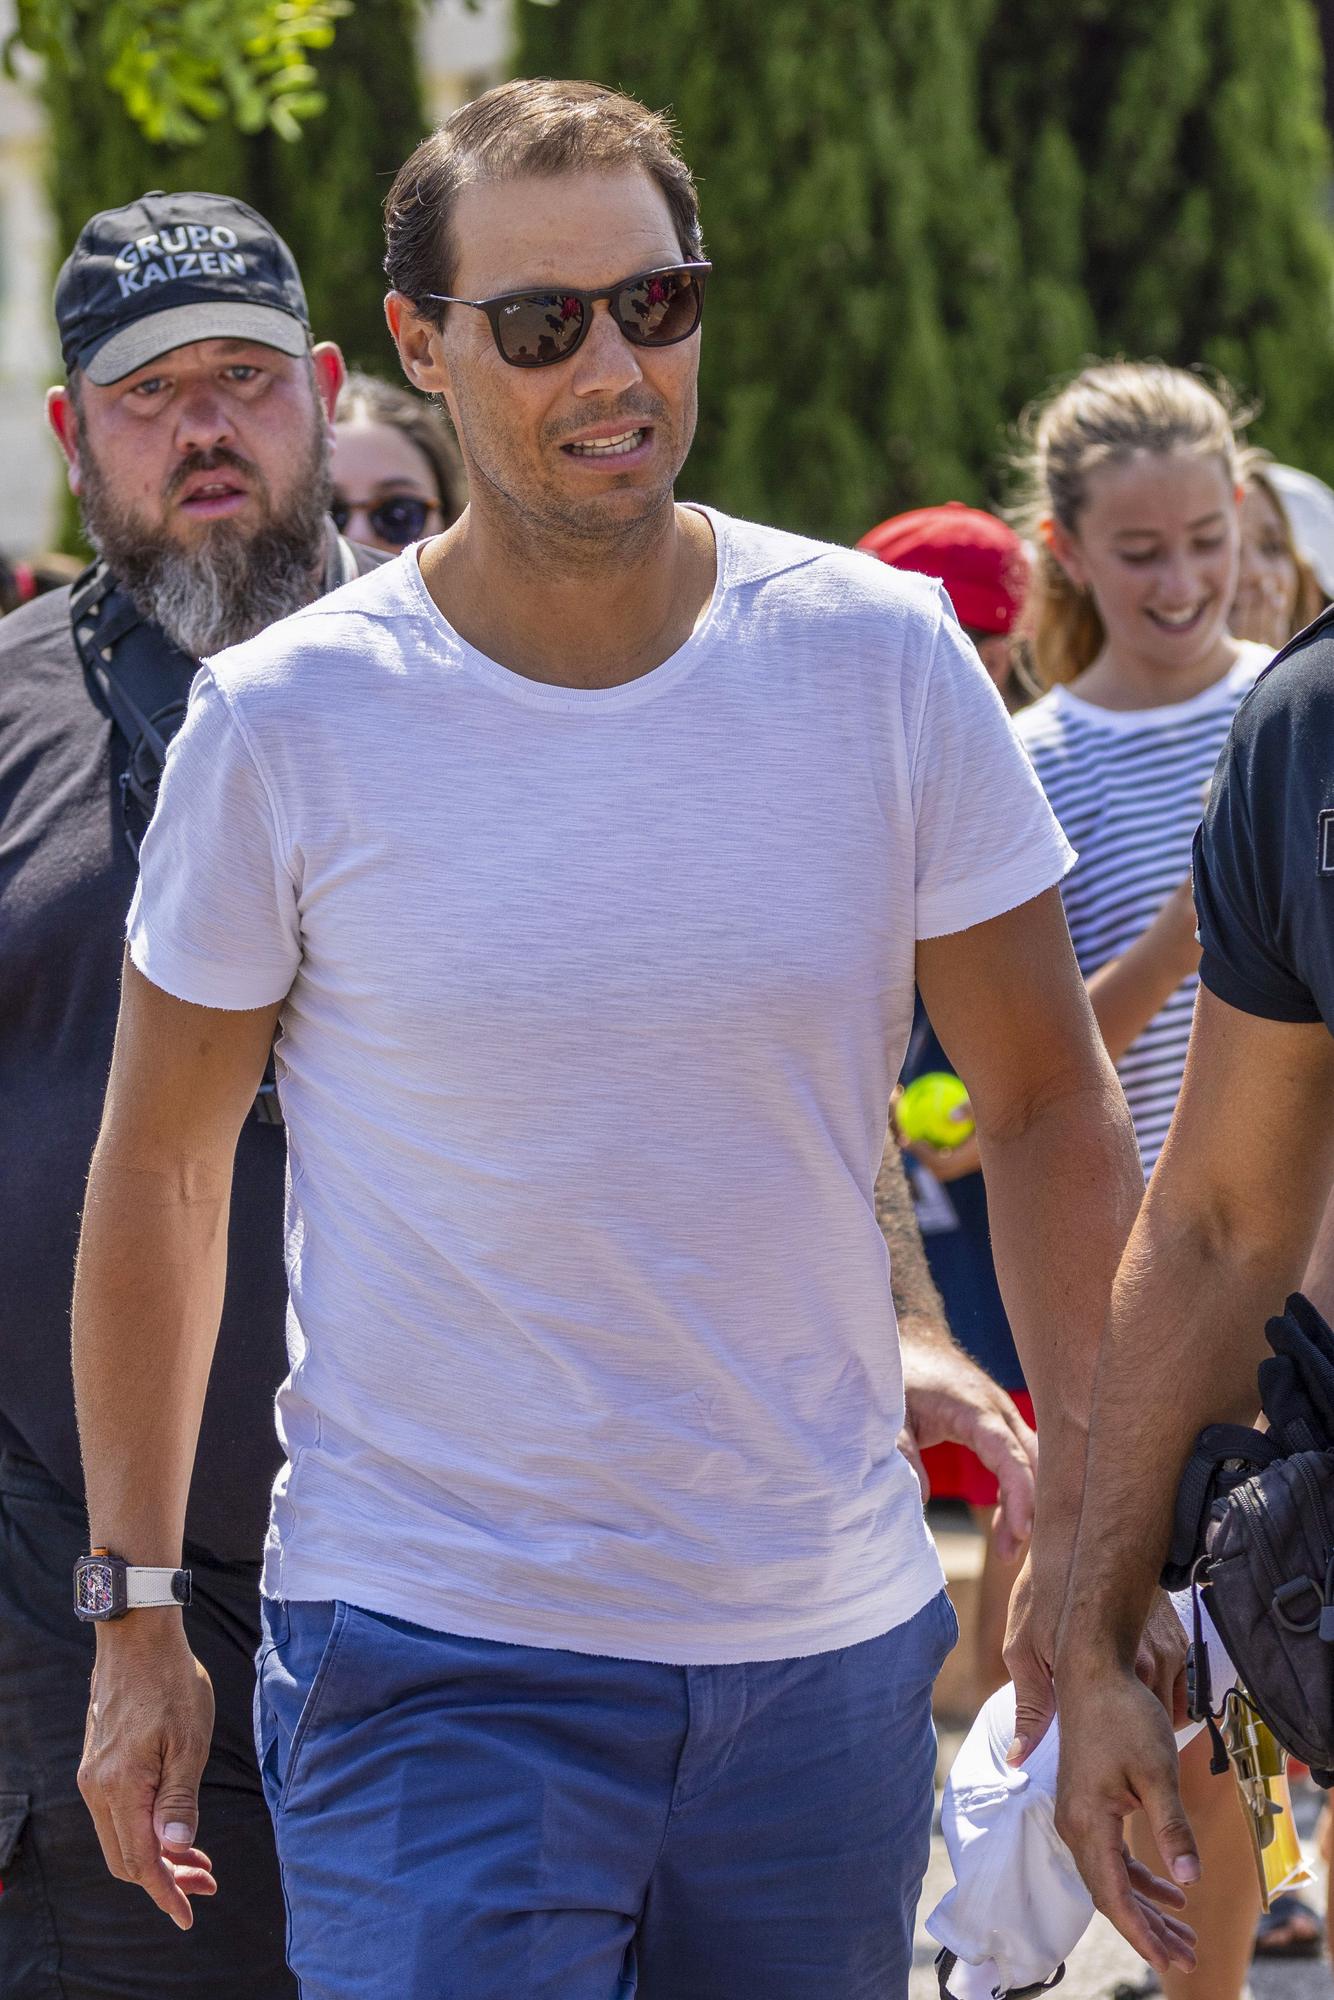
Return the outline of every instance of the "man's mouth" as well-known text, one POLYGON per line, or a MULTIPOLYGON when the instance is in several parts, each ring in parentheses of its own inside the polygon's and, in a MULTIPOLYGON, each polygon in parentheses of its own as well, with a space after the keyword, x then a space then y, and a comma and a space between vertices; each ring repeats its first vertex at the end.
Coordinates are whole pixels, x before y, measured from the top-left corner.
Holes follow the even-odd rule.
POLYGON ((190 480, 178 496, 177 505, 191 517, 208 519, 224 517, 234 512, 249 499, 249 489, 232 475, 221 474, 214 477, 190 480))
POLYGON ((576 441, 562 446, 562 450, 571 456, 600 459, 626 457, 640 449, 650 434, 650 427, 644 426, 603 438, 576 441))

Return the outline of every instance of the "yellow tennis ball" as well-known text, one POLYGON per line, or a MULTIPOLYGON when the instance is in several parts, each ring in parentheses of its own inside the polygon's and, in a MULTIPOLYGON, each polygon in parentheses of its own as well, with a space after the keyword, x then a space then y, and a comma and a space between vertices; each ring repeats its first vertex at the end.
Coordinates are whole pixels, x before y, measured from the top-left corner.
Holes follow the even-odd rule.
POLYGON ((950 1114, 967 1101, 967 1088, 959 1077, 949 1072, 928 1072, 906 1085, 897 1103, 895 1117, 901 1136, 909 1143, 923 1142, 942 1149, 952 1149, 969 1137, 975 1129, 975 1121, 969 1116, 962 1119, 952 1118, 950 1114))

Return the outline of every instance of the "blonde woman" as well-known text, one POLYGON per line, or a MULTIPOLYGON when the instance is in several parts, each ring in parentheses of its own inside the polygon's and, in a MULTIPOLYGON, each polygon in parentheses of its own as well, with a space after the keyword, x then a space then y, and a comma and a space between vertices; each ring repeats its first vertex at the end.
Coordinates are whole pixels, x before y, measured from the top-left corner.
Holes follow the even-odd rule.
POLYGON ((1250 447, 1241 456, 1244 490, 1241 511, 1241 545, 1238 583, 1229 624, 1235 637, 1255 641, 1276 650, 1312 621, 1329 601, 1314 568, 1299 546, 1270 454, 1250 447))
MULTIPOLYGON (((1030 660, 1044 693, 1015 723, 1078 859, 1061 888, 1077 958, 1131 1110, 1146 1178, 1161 1148, 1179 1091, 1200 962, 1189 890, 1191 844, 1207 786, 1237 706, 1271 656, 1267 648, 1235 638, 1228 629, 1240 557, 1242 471, 1231 399, 1192 374, 1156 363, 1116 363, 1089 367, 1026 417, 1025 494, 1021 523, 1039 551, 1025 617, 1030 660)), ((1168 2000, 1237 2000, 1244 1987, 1259 1906, 1253 1867, 1232 1780, 1209 1777, 1207 1743, 1183 1756, 1182 1781, 1209 1855, 1186 1914, 1199 1935, 1199 1974, 1166 1973, 1168 2000)), ((1163 1872, 1134 1820, 1130 1840, 1155 1873, 1163 1872)))

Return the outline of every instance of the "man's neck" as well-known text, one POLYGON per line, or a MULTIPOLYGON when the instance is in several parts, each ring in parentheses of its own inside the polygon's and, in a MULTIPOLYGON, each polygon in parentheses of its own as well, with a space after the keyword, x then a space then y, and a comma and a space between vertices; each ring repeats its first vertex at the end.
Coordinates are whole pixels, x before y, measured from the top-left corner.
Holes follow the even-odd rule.
POLYGON ((562 543, 558 550, 544 551, 532 536, 517 540, 471 506, 455 526, 427 546, 421 557, 422 578, 442 614, 468 644, 511 671, 545 684, 592 690, 625 684, 653 670, 685 644, 711 598, 717 570, 712 528, 703 514, 668 502, 659 516, 612 544, 562 543))

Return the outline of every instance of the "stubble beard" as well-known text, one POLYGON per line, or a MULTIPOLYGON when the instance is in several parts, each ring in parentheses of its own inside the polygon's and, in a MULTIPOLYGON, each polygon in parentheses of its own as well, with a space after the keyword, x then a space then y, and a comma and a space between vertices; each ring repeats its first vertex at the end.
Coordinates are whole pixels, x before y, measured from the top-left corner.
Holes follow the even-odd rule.
MULTIPOLYGON (((480 450, 468 454, 469 475, 474 501, 485 488, 490 504, 488 510, 517 561, 526 571, 562 578, 574 571, 592 575, 618 570, 654 546, 673 510, 674 476, 657 489, 641 489, 636 509, 618 517, 593 496, 581 501, 552 484, 530 489, 519 479, 507 476, 508 440, 484 411, 464 407, 465 433, 472 428, 480 450)), ((585 413, 583 426, 605 419, 629 425, 650 422, 669 443, 669 459, 674 465, 683 460, 696 423, 693 396, 685 414, 685 447, 680 447, 672 410, 658 397, 645 397, 638 407, 585 413)), ((560 443, 554 433, 545 442, 560 443)))
POLYGON ((325 555, 325 521, 331 497, 327 442, 322 422, 313 428, 304 456, 277 504, 255 464, 225 448, 193 455, 176 470, 166 496, 193 474, 232 467, 245 472, 261 512, 258 527, 227 519, 203 524, 193 542, 178 540, 166 527, 155 527, 115 497, 111 482, 84 442, 81 505, 87 538, 141 613, 189 656, 199 659, 250 638, 317 596, 325 555))

